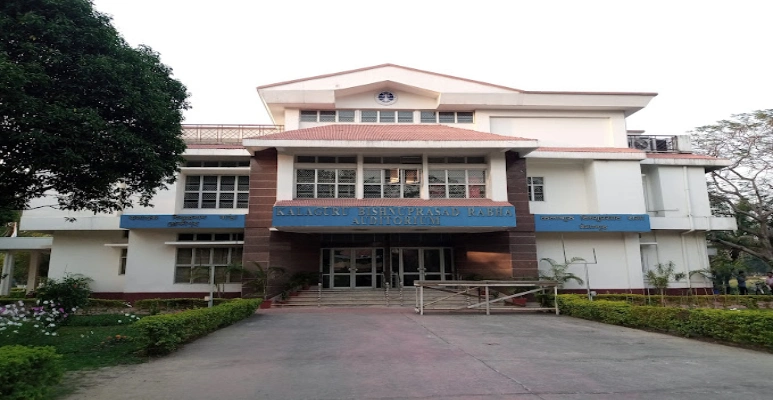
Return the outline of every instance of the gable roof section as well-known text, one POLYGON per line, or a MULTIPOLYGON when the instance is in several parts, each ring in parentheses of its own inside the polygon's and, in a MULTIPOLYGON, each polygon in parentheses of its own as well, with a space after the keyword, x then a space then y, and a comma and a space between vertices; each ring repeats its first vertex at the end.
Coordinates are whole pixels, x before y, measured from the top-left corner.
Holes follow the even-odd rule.
POLYGON ((537 147, 537 141, 533 139, 506 136, 471 130, 451 127, 444 125, 422 124, 369 125, 365 124, 333 124, 290 131, 244 139, 243 144, 251 152, 273 147, 280 148, 355 148, 376 150, 401 149, 497 149, 503 150, 516 149, 525 154, 537 147))
POLYGON ((414 141, 418 140, 435 141, 529 141, 534 139, 506 136, 466 129, 452 127, 436 124, 423 124, 419 125, 413 124, 377 125, 359 124, 333 124, 282 132, 246 139, 275 140, 333 140, 356 141, 414 141))

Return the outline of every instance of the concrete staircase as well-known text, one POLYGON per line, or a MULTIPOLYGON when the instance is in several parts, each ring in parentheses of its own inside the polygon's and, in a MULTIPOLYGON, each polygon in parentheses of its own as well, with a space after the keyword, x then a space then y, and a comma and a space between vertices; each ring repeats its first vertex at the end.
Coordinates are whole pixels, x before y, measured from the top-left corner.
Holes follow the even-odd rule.
MULTIPOLYGON (((283 302, 273 302, 272 307, 285 308, 314 307, 415 307, 416 289, 412 287, 403 289, 402 298, 399 290, 390 289, 388 299, 384 289, 323 289, 320 293, 315 286, 307 290, 300 291, 297 295, 291 296, 283 302)), ((427 306, 427 309, 437 308, 460 307, 477 302, 477 296, 455 296, 435 304, 427 306)), ((429 290, 425 290, 425 304, 450 295, 446 293, 429 290)))

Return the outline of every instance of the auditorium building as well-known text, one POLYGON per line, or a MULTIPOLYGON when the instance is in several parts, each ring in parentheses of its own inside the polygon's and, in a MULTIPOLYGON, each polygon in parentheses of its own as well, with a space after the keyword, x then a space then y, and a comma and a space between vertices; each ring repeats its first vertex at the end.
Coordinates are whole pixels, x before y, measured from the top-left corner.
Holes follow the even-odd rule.
MULTIPOLYGON (((410 288, 416 280, 535 278, 550 265, 540 259, 563 260, 581 256, 587 263, 589 287, 598 292, 641 292, 648 287, 643 274, 658 263, 673 262, 679 272, 708 268, 706 231, 736 229, 734 219, 711 216, 705 173, 728 165, 728 161, 691 153, 689 136, 648 134, 627 129, 626 117, 643 109, 657 94, 651 93, 529 91, 390 64, 376 66, 260 86, 256 89, 272 120, 272 125, 185 125, 182 133, 187 146, 177 181, 154 197, 152 208, 137 207, 112 214, 61 211, 40 206, 51 200, 39 199, 23 215, 20 229, 51 234, 43 238, 7 238, 0 240, 0 252, 31 252, 30 288, 45 274, 52 278, 79 272, 92 278, 95 296, 132 300, 153 297, 201 297, 208 293, 207 277, 195 273, 197 267, 214 267, 230 296, 241 295, 242 283, 225 268, 234 264, 284 267, 290 273, 297 271, 321 272, 322 289, 379 289, 385 286, 410 288)), ((672 284, 674 288, 711 286, 696 275, 690 280, 672 284)), ((568 270, 584 278, 586 264, 573 264, 568 270)), ((566 289, 586 288, 570 281, 566 289)))

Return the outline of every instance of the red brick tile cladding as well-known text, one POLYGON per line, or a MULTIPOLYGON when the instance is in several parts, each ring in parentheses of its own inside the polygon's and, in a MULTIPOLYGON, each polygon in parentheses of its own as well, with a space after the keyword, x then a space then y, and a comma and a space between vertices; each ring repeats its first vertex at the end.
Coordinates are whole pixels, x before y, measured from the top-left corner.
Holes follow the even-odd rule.
POLYGON ((284 267, 287 271, 285 278, 272 283, 270 293, 277 293, 281 291, 284 280, 297 271, 317 271, 319 267, 319 235, 305 234, 299 234, 268 231, 272 224, 273 207, 276 201, 277 165, 277 153, 274 148, 256 152, 251 161, 249 212, 246 216, 245 227, 245 237, 242 264, 248 269, 253 268, 253 262, 258 262, 264 267, 284 267))
POLYGON ((457 235, 454 240, 456 264, 457 270, 461 275, 474 274, 487 278, 536 278, 538 274, 536 247, 536 237, 533 216, 530 212, 528 200, 526 166, 525 159, 521 158, 514 152, 506 152, 506 168, 508 200, 516 209, 517 226, 502 232, 481 233, 457 235))

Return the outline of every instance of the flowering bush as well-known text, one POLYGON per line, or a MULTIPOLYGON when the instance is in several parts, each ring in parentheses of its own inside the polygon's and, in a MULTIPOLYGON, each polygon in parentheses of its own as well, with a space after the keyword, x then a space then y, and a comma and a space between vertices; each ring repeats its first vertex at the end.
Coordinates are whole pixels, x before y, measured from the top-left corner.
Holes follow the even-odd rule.
POLYGON ((92 279, 79 274, 67 274, 61 279, 48 279, 44 285, 37 289, 36 295, 40 300, 52 302, 60 305, 64 310, 79 309, 85 307, 88 303, 91 292, 89 285, 92 279))
POLYGON ((0 307, 0 337, 10 337, 13 335, 36 336, 35 335, 57 336, 56 330, 60 322, 67 318, 70 313, 76 311, 76 307, 69 310, 64 309, 61 305, 45 300, 39 301, 37 306, 29 306, 20 301, 0 307))

